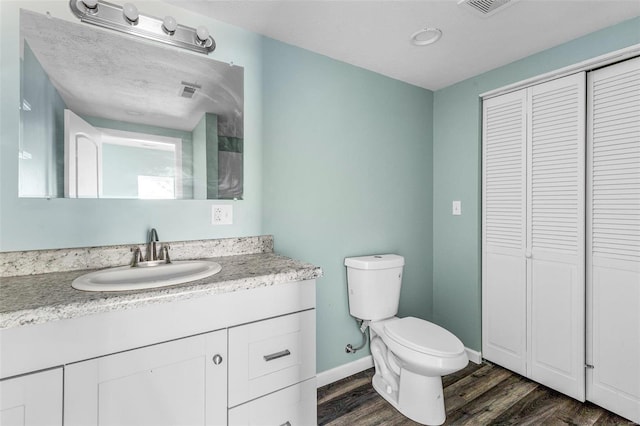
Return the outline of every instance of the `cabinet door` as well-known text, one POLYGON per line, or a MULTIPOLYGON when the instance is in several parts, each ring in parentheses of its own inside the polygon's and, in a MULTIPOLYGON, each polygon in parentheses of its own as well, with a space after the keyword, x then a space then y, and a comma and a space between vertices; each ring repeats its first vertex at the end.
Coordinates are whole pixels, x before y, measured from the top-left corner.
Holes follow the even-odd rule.
POLYGON ((521 374, 526 374, 526 262, 524 254, 526 239, 526 89, 506 95, 486 100, 483 104, 483 211, 482 326, 483 338, 482 351, 485 358, 521 374))
POLYGON ((78 363, 65 367, 65 425, 121 425, 217 425, 226 424, 226 393, 227 389, 226 330, 215 332, 124 352, 78 363))
POLYGON ((40 425, 45 426, 62 425, 62 399, 63 389, 62 368, 55 369, 26 375, 15 378, 0 381, 0 426, 33 426, 40 425))
POLYGON ((588 209, 587 291, 588 301, 587 360, 594 367, 587 370, 587 399, 640 424, 640 118, 640 59, 633 59, 592 72, 589 76, 589 93, 588 174, 590 178, 587 203, 588 209))
POLYGON ((585 74, 580 73, 528 88, 528 194, 527 235, 528 327, 529 335, 527 376, 541 383, 584 402, 584 306, 585 296, 584 261, 585 249, 584 220, 586 87, 585 74))

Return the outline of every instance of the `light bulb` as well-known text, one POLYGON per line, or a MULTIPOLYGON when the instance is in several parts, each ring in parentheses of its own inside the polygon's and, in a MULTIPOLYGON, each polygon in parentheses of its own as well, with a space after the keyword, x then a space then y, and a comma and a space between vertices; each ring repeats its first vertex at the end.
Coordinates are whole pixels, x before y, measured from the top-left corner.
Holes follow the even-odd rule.
POLYGON ((139 17, 139 13, 137 7, 131 3, 125 3, 123 6, 123 14, 125 18, 125 19, 131 23, 133 23, 137 22, 139 17))
POLYGON ((209 33, 208 29, 204 26, 198 26, 196 30, 197 39, 203 44, 207 41, 209 37, 209 33))
POLYGON ((98 0, 81 0, 81 1, 87 9, 91 10, 95 10, 96 9, 98 4, 98 0))
POLYGON ((165 32, 172 34, 174 33, 177 27, 177 24, 176 19, 171 16, 165 16, 162 26, 165 32))

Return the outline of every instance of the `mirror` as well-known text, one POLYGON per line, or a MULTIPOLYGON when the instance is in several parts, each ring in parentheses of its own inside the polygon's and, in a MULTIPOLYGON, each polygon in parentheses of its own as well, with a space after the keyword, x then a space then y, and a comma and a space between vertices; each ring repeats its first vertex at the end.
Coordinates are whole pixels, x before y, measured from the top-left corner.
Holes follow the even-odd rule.
POLYGON ((205 56, 93 27, 21 10, 21 111, 19 159, 19 197, 214 199, 241 199, 243 194, 243 170, 244 68, 214 60, 205 56))

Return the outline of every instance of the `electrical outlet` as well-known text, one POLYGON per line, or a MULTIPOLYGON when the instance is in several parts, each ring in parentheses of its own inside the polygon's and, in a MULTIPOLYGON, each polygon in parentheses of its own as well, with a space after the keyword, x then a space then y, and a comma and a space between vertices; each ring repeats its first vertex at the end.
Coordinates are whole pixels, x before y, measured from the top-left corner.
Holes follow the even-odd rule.
POLYGON ((217 225, 229 225, 233 224, 233 205, 224 205, 212 205, 212 224, 217 225))
POLYGON ((461 215, 461 201, 453 201, 452 204, 452 215, 461 215))

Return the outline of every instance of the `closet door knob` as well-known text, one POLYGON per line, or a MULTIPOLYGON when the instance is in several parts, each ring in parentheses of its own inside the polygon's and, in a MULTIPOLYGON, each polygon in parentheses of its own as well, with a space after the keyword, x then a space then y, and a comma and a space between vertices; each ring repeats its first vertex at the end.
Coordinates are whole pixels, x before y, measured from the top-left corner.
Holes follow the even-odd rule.
POLYGON ((526 251, 525 253, 525 257, 528 259, 532 258, 532 252, 530 251, 526 251))
POLYGON ((223 359, 221 355, 217 354, 214 356, 213 356, 212 360, 215 365, 218 365, 222 363, 223 359))

